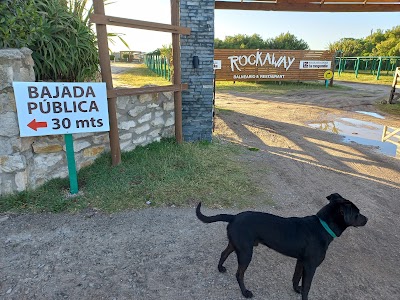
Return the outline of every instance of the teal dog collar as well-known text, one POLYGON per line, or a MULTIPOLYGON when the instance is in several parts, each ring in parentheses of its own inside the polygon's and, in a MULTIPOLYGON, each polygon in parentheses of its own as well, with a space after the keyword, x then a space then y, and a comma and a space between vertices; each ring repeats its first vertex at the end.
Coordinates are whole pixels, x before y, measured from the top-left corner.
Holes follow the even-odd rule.
POLYGON ((318 217, 319 220, 321 224, 328 233, 334 238, 336 238, 337 237, 335 233, 331 230, 327 223, 318 217))

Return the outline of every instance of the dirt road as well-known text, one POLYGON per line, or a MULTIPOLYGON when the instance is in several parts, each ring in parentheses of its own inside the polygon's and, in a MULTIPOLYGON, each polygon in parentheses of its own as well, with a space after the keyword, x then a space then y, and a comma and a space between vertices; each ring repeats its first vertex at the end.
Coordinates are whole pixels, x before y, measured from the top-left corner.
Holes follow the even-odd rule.
MULTIPOLYGON (((325 196, 337 192, 354 202, 369 219, 366 227, 349 229, 330 245, 326 259, 318 270, 310 292, 310 299, 361 300, 373 299, 400 300, 400 160, 380 153, 377 148, 354 143, 347 143, 337 134, 308 126, 319 122, 329 128, 336 120, 345 118, 400 127, 400 121, 389 117, 379 119, 355 111, 374 112, 372 104, 388 96, 388 88, 379 86, 353 85, 351 90, 305 91, 279 95, 232 93, 217 93, 216 105, 219 109, 216 124, 216 137, 221 140, 239 143, 260 151, 247 151, 239 158, 254 168, 254 177, 275 205, 262 208, 254 198, 254 208, 286 216, 301 216, 313 214, 326 203, 325 196)), ((91 211, 75 214, 0 215, 0 299, 163 299, 167 300, 186 299, 211 300, 242 299, 235 277, 236 263, 234 254, 226 261, 227 273, 219 274, 216 267, 220 253, 226 245, 225 224, 202 224, 194 217, 194 208, 172 208, 131 211, 109 215, 91 211)), ((246 283, 257 299, 281 300, 301 298, 291 290, 291 278, 296 262, 259 245, 255 251, 253 260, 246 274, 246 283)), ((205 208, 204 213, 237 212, 230 209, 212 210, 205 208)))

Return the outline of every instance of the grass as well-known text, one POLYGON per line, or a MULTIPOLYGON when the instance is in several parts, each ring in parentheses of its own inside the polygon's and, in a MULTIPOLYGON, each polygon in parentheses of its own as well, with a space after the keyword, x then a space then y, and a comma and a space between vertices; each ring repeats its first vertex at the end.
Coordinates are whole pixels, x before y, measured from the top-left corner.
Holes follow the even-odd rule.
POLYGON ((347 81, 363 83, 377 84, 392 85, 393 79, 393 75, 386 75, 386 73, 380 75, 380 79, 378 80, 376 79, 376 75, 369 74, 359 73, 357 78, 355 77, 355 73, 353 72, 347 72, 341 73, 340 77, 336 71, 334 75, 334 80, 341 81, 347 81))
MULTIPOLYGON (((226 91, 230 91, 254 93, 267 92, 268 94, 283 95, 291 91, 315 89, 326 89, 325 85, 323 81, 289 82, 284 81, 280 82, 261 81, 259 82, 241 81, 216 81, 216 90, 220 92, 226 91)), ((148 68, 145 64, 137 64, 119 63, 119 65, 128 68, 124 73, 114 74, 113 79, 114 86, 130 86, 139 87, 151 84, 161 86, 172 84, 169 81, 159 76, 148 68)), ((329 89, 347 89, 344 87, 334 86, 329 89)))
POLYGON ((377 108, 382 111, 389 114, 397 116, 400 116, 400 103, 397 103, 393 104, 376 104, 377 108))
MULTIPOLYGON (((268 93, 279 94, 284 94, 289 91, 303 89, 324 89, 326 85, 322 82, 313 81, 299 82, 288 82, 284 81, 280 82, 260 81, 261 82, 241 81, 216 81, 216 87, 217 91, 223 91, 258 92, 268 91, 268 93)), ((172 84, 169 81, 159 76, 148 68, 145 64, 126 64, 127 68, 126 72, 114 75, 114 82, 115 86, 127 85, 140 87, 145 85, 152 84, 162 86, 172 84)), ((334 80, 341 81, 346 81, 366 83, 391 85, 393 81, 393 75, 386 75, 386 72, 382 73, 379 80, 376 79, 376 75, 360 73, 356 79, 354 72, 344 72, 339 76, 335 71, 334 80)), ((333 88, 342 88, 334 85, 333 88)))
MULTIPOLYGON (((239 81, 235 82, 229 81, 216 81, 216 89, 218 92, 225 91, 248 92, 258 93, 262 92, 266 92, 270 94, 282 95, 288 92, 293 91, 315 89, 319 90, 322 89, 326 89, 325 85, 322 81, 320 82, 316 82, 312 81, 308 82, 284 82, 286 81, 278 82, 261 81, 259 82, 239 81)), ((331 89, 343 89, 343 87, 335 86, 329 88, 331 89)))
MULTIPOLYGON (((362 73, 358 75, 358 78, 355 78, 355 74, 350 72, 342 73, 339 77, 336 71, 335 73, 335 80, 339 81, 341 80, 346 81, 366 83, 373 84, 377 84, 392 85, 393 81, 393 76, 384 74, 381 75, 379 80, 376 79, 376 75, 368 74, 364 74, 362 73)), ((383 112, 396 116, 400 116, 400 103, 392 104, 386 104, 379 103, 375 104, 376 108, 383 112)))
MULTIPOLYGON (((154 85, 163 86, 172 84, 171 82, 158 75, 152 71, 144 64, 127 64, 127 71, 123 73, 115 74, 113 77, 113 82, 115 86, 122 86, 124 85, 137 87, 141 87, 145 85, 154 85)), ((123 63, 118 65, 124 65, 123 63)))
POLYGON ((111 167, 111 159, 109 154, 105 154, 98 158, 94 164, 81 170, 78 175, 79 187, 80 192, 74 197, 68 197, 69 179, 55 179, 32 191, 27 191, 5 197, 0 197, 0 212, 41 212, 46 211, 51 212, 76 211, 88 208, 94 208, 108 212, 148 207, 181 206, 193 205, 199 201, 203 201, 210 207, 247 207, 252 205, 252 196, 257 196, 260 190, 250 178, 250 167, 236 158, 247 149, 239 146, 205 142, 176 144, 173 139, 167 139, 122 154, 122 163, 115 167, 111 167))

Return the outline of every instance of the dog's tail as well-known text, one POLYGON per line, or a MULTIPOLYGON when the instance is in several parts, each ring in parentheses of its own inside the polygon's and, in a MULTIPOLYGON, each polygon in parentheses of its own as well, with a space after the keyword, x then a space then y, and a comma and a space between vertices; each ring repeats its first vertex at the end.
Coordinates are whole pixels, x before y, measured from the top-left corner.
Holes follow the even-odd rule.
POLYGON ((201 201, 197 206, 196 211, 196 215, 198 218, 200 220, 205 223, 209 223, 221 221, 224 222, 230 222, 234 220, 235 215, 224 214, 220 214, 213 216, 206 216, 202 214, 200 210, 201 206, 201 201))

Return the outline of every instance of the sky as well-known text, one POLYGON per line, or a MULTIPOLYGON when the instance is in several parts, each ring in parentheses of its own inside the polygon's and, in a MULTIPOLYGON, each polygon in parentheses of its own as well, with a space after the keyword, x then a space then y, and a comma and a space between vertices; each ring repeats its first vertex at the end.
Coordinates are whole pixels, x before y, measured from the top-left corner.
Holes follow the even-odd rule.
MULTIPOLYGON (((215 10, 215 37, 223 40, 227 36, 232 36, 238 34, 244 34, 251 35, 255 33, 260 35, 264 39, 273 38, 282 33, 289 32, 308 43, 311 50, 322 50, 327 49, 328 45, 344 37, 363 38, 369 35, 378 28, 384 31, 400 25, 400 12, 372 13, 324 13, 290 12, 251 11, 229 10, 215 10)), ((170 24, 171 20, 170 9, 170 0, 147 0, 143 1, 121 0, 114 0, 114 3, 105 6, 106 15, 145 21, 170 24)), ((147 52, 155 50, 165 45, 169 45, 172 41, 170 33, 157 32, 137 29, 108 26, 108 32, 123 33, 123 37, 129 44, 130 50, 147 52)), ((114 51, 129 50, 120 42, 116 40, 116 45, 109 44, 110 48, 114 51)))

